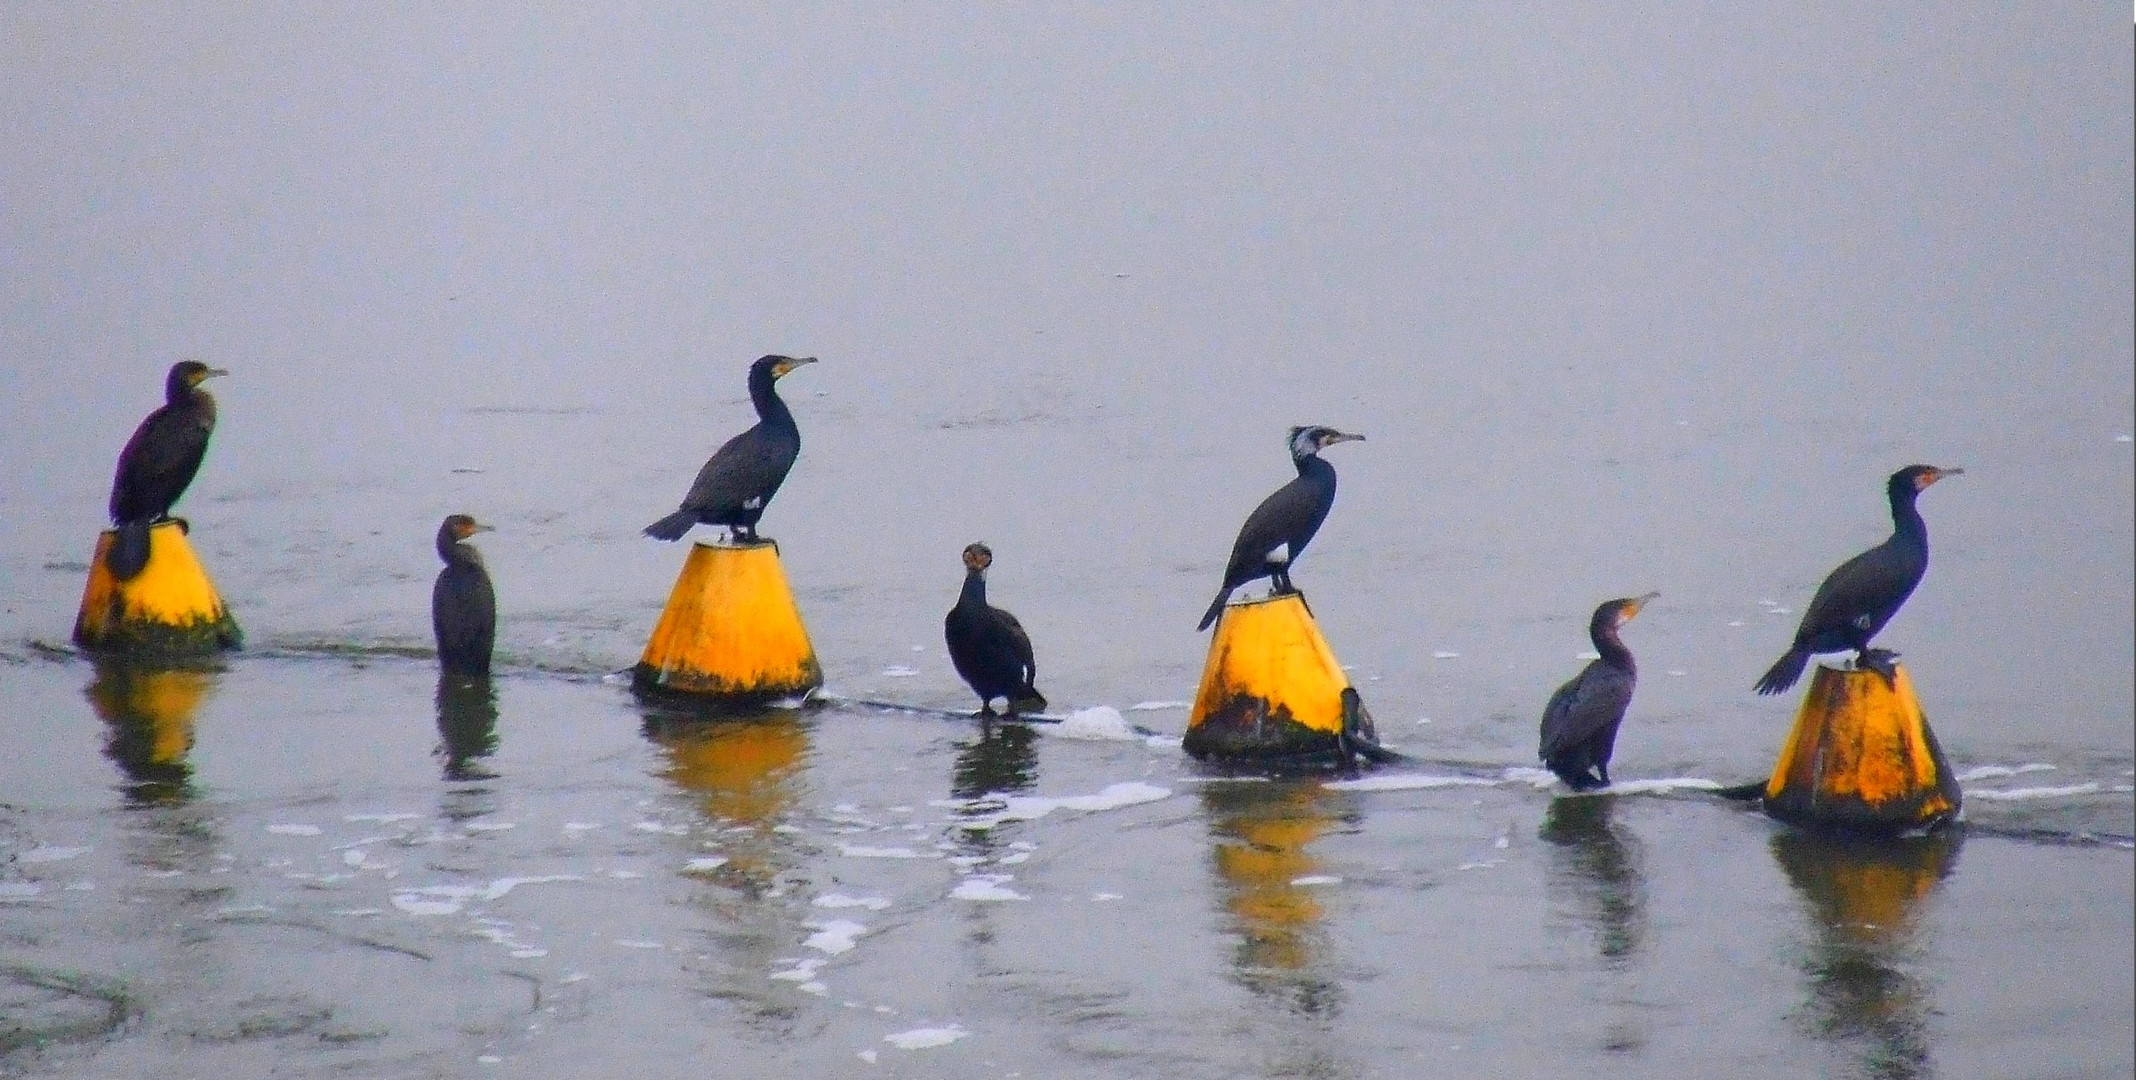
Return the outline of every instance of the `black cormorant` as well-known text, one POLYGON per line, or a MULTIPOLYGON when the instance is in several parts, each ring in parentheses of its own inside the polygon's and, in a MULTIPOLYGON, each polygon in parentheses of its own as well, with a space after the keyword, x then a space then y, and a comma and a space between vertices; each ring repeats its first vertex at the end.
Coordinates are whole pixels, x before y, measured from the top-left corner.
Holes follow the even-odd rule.
POLYGON ((436 536, 437 552, 446 565, 435 580, 432 602, 433 626, 441 668, 448 673, 471 676, 489 675, 496 623, 494 590, 478 550, 468 541, 477 533, 492 530, 466 514, 454 514, 444 519, 436 536))
POLYGON ((166 374, 165 404, 152 412, 138 426, 119 457, 109 503, 109 515, 118 535, 106 561, 109 569, 120 580, 132 579, 144 569, 149 557, 149 526, 164 520, 197 474, 216 422, 216 407, 213 397, 199 386, 205 379, 228 373, 193 360, 175 363, 166 374))
POLYGON ((1320 451, 1337 443, 1364 440, 1362 435, 1346 434, 1327 427, 1292 427, 1288 441, 1298 476, 1266 498, 1249 516, 1239 532, 1225 572, 1222 587, 1196 628, 1203 631, 1215 622, 1233 590, 1259 577, 1270 577, 1274 593, 1294 592, 1288 570, 1321 526, 1334 500, 1337 483, 1335 469, 1318 456, 1320 451))
POLYGON ((678 510, 645 528, 644 534, 666 541, 678 540, 696 523, 728 526, 738 542, 756 542, 755 525, 798 457, 801 437, 791 411, 776 393, 774 382, 799 366, 816 362, 814 357, 794 358, 769 354, 752 363, 748 378, 749 393, 761 421, 721 446, 699 472, 678 510))
POLYGON ((1894 651, 1870 648, 1870 642, 1907 599, 1925 573, 1929 555, 1926 525, 1915 504, 1920 492, 1944 477, 1961 474, 1964 470, 1913 464, 1891 475, 1886 486, 1895 532, 1887 541, 1841 564, 1826 578, 1807 607, 1790 648, 1755 685, 1759 694, 1783 693, 1798 680, 1811 655, 1853 649, 1859 666, 1877 671, 1895 684, 1894 651))
POLYGON ((985 576, 993 555, 985 543, 972 543, 964 549, 962 559, 967 572, 958 602, 945 617, 945 637, 950 658, 956 670, 982 700, 981 716, 993 716, 992 700, 1006 697, 1008 713, 1044 711, 1048 703, 1035 686, 1035 657, 1029 636, 1013 614, 987 604, 985 576))
POLYGON ((1545 708, 1541 724, 1539 755, 1549 769, 1577 792, 1610 785, 1607 768, 1619 728, 1636 685, 1636 665, 1631 651, 1622 643, 1618 630, 1659 593, 1649 593, 1639 597, 1610 600, 1600 605, 1591 617, 1589 636, 1600 656, 1554 693, 1545 708))

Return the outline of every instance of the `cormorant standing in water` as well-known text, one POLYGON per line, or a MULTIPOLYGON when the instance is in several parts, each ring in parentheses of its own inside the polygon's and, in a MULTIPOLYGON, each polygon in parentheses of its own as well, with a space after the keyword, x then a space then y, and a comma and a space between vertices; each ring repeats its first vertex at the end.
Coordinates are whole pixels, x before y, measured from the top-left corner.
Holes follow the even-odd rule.
POLYGON ((1649 593, 1639 597, 1609 600, 1598 607, 1592 617, 1588 633, 1600 656, 1553 694, 1542 716, 1539 755, 1549 769, 1575 791, 1585 791, 1610 785, 1607 767, 1613 753, 1614 742, 1636 685, 1636 666, 1632 653, 1622 642, 1618 631, 1659 593, 1649 593))
POLYGON ((981 716, 993 717, 992 699, 1006 697, 1008 714, 1044 710, 1048 703, 1035 686, 1035 659, 1031 641, 1015 615, 987 604, 985 575, 994 557, 985 543, 972 543, 961 554, 967 572, 959 600, 945 618, 945 640, 954 667, 982 701, 981 716))
POLYGON ((1964 470, 1913 464, 1891 475, 1886 486, 1895 531, 1887 541, 1841 564, 1824 581, 1806 609, 1791 646, 1756 684, 1758 694, 1783 693, 1798 680, 1811 655, 1854 649, 1858 666, 1879 672, 1895 685, 1894 651, 1870 648, 1870 642, 1907 599, 1926 572, 1929 551, 1926 525, 1915 504, 1920 492, 1945 477, 1961 474, 1964 470))
POLYGON ((149 526, 164 520, 197 474, 216 422, 216 407, 213 397, 199 386, 205 379, 229 373, 191 360, 174 364, 166 374, 166 403, 149 414, 136 429, 119 458, 109 502, 109 515, 118 533, 107 559, 108 569, 120 580, 132 579, 146 567, 150 552, 149 526))
POLYGON ((1274 593, 1295 592, 1288 571, 1325 519, 1335 497, 1337 478, 1333 468, 1318 456, 1320 451, 1337 443, 1364 440, 1362 435, 1346 434, 1327 427, 1292 427, 1288 441, 1298 476, 1265 499, 1247 518, 1239 533, 1225 571, 1222 587, 1196 629, 1205 630, 1215 622, 1234 589, 1260 577, 1270 577, 1274 593))
POLYGON ((794 358, 769 354, 752 363, 748 378, 749 393, 761 421, 721 446, 699 472, 678 510, 642 530, 645 534, 664 541, 678 540, 694 525, 700 523, 729 526, 737 542, 757 542, 756 523, 798 457, 801 437, 791 411, 775 391, 775 381, 802 365, 816 362, 814 357, 794 358))
POLYGON ((433 626, 441 669, 450 674, 483 677, 489 674, 495 634, 496 618, 494 591, 478 550, 468 541, 478 532, 493 531, 466 514, 455 514, 445 518, 436 535, 436 548, 445 565, 435 581, 432 602, 433 626))

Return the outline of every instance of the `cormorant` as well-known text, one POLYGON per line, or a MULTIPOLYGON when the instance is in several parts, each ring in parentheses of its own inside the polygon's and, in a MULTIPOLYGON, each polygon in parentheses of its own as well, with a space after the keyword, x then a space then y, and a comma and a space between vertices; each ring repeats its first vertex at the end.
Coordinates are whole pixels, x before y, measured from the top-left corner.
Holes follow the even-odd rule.
POLYGON ((1334 500, 1338 478, 1333 468, 1318 456, 1320 451, 1337 443, 1364 440, 1364 435, 1346 434, 1326 426, 1291 427, 1289 445, 1298 476, 1266 498, 1248 517, 1238 535, 1224 575, 1222 587, 1196 629, 1205 630, 1215 622, 1233 590, 1259 577, 1271 577, 1273 593, 1295 592, 1288 571, 1323 522, 1334 500))
POLYGON ((199 386, 205 379, 229 373, 189 359, 172 365, 166 376, 166 403, 149 414, 136 429, 120 454, 109 502, 109 516, 118 533, 106 563, 115 578, 126 581, 138 575, 148 563, 150 526, 168 518, 170 509, 192 482, 201 464, 217 419, 214 398, 199 386))
POLYGON ((1597 607, 1590 621, 1589 636, 1600 656, 1553 694, 1543 713, 1538 754, 1550 770, 1577 792, 1609 786, 1608 766, 1621 722, 1633 695, 1637 674, 1633 655, 1620 639, 1619 630, 1659 593, 1649 593, 1639 597, 1609 600, 1597 607))
POLYGON ((1012 715, 1026 711, 1043 711, 1048 703, 1035 686, 1035 659, 1031 641, 1015 615, 987 604, 985 575, 994 557, 985 543, 972 543, 963 550, 962 559, 967 572, 958 602, 945 617, 945 637, 950 658, 958 673, 981 699, 980 716, 993 716, 992 699, 1007 698, 1007 711, 1012 715))
POLYGON ((467 515, 454 513, 443 520, 436 537, 437 552, 446 565, 435 580, 432 601, 433 626, 441 669, 450 673, 476 677, 488 676, 495 637, 496 615, 494 591, 479 551, 468 541, 477 533, 493 530, 467 515))
POLYGON ((1920 492, 1944 477, 1962 474, 1962 469, 1913 464, 1891 475, 1886 486, 1895 531, 1887 541, 1841 564, 1825 579, 1806 609, 1791 646, 1756 684, 1757 693, 1769 695, 1785 691, 1798 680, 1811 655, 1854 649, 1858 666, 1879 672, 1895 685, 1894 651, 1870 648, 1870 642, 1907 599, 1925 573, 1929 553, 1926 525, 1915 504, 1920 492))
POLYGON ((816 359, 766 355, 751 364, 747 385, 760 422, 721 446, 699 472, 678 510, 645 528, 645 534, 664 541, 679 540, 694 524, 727 525, 737 542, 756 542, 756 523, 798 457, 801 436, 790 410, 775 392, 775 380, 816 359))

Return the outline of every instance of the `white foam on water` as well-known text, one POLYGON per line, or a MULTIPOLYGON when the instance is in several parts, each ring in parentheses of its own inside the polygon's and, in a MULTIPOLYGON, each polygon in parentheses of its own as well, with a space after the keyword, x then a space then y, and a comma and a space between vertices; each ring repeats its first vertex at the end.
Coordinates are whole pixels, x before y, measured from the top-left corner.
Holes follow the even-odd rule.
POLYGON ((298 836, 320 836, 323 830, 318 826, 309 824, 291 823, 289 824, 271 824, 266 827, 267 832, 275 835, 298 836))
POLYGON ((360 813, 343 815, 343 821, 353 823, 372 823, 387 824, 416 819, 422 816, 412 812, 381 812, 377 813, 360 813))
POLYGON ((772 972, 768 977, 773 980, 802 983, 813 981, 815 974, 827 961, 823 958, 808 958, 777 961, 793 963, 795 966, 789 969, 772 972))
POLYGON ((1322 786, 1327 789, 1345 791, 1386 791, 1419 790, 1454 787, 1494 787, 1500 781, 1473 777, 1410 774, 1406 775, 1379 775, 1327 782, 1322 786))
POLYGON ((1145 745, 1155 750, 1172 751, 1179 751, 1183 749, 1183 736, 1150 735, 1144 738, 1145 745))
POLYGON ((1456 870, 1464 871, 1493 868, 1502 864, 1503 860, 1486 860, 1461 863, 1456 870))
POLYGON ((366 917, 384 914, 384 909, 370 907, 360 908, 337 909, 329 912, 334 915, 352 917, 366 917))
POLYGON ((1106 902, 1124 899, 1124 895, 1122 894, 1107 892, 1098 892, 1092 894, 1091 899, 1094 902, 1106 902))
POLYGON ((1458 658, 1462 655, 1459 651, 1445 650, 1436 650, 1432 655, 1434 659, 1446 660, 1458 658))
POLYGON ((44 863, 71 860, 87 853, 93 849, 87 846, 72 847, 46 846, 41 846, 22 852, 15 856, 15 861, 22 863, 44 863))
POLYGON ((640 821, 631 826, 634 830, 642 832, 670 835, 687 835, 689 826, 680 824, 670 825, 653 821, 640 821))
POLYGON ((871 847, 851 845, 839 845, 840 854, 846 857, 857 858, 910 859, 938 858, 938 855, 920 852, 908 847, 871 847))
POLYGON ((2017 801, 2059 798, 2099 793, 2103 786, 2097 782, 2086 782, 2081 784, 2055 787, 2038 787, 1997 790, 1974 789, 1964 792, 1968 799, 1985 799, 1993 801, 2017 801))
MULTIPOLYGON (((1005 822, 1035 820, 1058 810, 1101 812, 1166 799, 1173 793, 1168 789, 1137 781, 1112 784, 1092 795, 1059 797, 1011 796, 1000 800, 1002 809, 958 823, 967 830, 984 830, 1005 822)), ((931 805, 967 810, 976 801, 940 800, 931 805)))
POLYGON ((819 931, 803 941, 803 946, 830 955, 842 954, 854 948, 859 937, 866 933, 867 927, 863 924, 846 920, 832 920, 825 922, 804 924, 819 931))
POLYGON ((1289 885, 1298 887, 1335 885, 1340 883, 1344 880, 1338 876, 1326 875, 1305 875, 1290 880, 1289 885))
POLYGON ((685 872, 709 872, 727 864, 729 860, 725 857, 719 856, 706 856, 689 859, 683 868, 685 872))
POLYGON ((887 677, 898 678, 912 677, 919 674, 917 669, 902 665, 894 665, 883 669, 881 674, 887 677))
POLYGON ((946 1027, 925 1027, 886 1035, 883 1040, 902 1050, 913 1050, 933 1048, 948 1045, 969 1036, 970 1032, 957 1025, 952 1024, 946 1027))
POLYGON ((463 909, 465 901, 460 899, 426 899, 417 893, 398 893, 392 897, 391 902, 396 909, 408 914, 425 916, 454 914, 463 909))
POLYGON ((41 886, 33 882, 14 882, 0 881, 0 903, 25 901, 35 899, 41 891, 41 886))
POLYGON ((1957 779, 1962 783, 1991 778, 2012 776, 2038 772, 2055 771, 2057 766, 2045 763, 2029 763, 2017 766, 1987 765, 1976 766, 1957 775, 1957 779))
POLYGON ((1181 701, 1155 700, 1140 702, 1130 706, 1127 711, 1157 711, 1182 709, 1191 707, 1191 702, 1181 701))
POLYGON ((574 833, 598 829, 604 827, 601 823, 571 821, 564 823, 561 827, 564 831, 574 833))
POLYGON ((463 827, 469 832, 494 832, 511 830, 517 827, 516 823, 506 822, 470 822, 463 827))
POLYGON ((1584 650, 1574 654, 1574 659, 1586 661, 1596 660, 1600 658, 1600 653, 1593 650, 1584 650))
POLYGON ((1013 875, 975 875, 966 879, 950 892, 951 898, 983 902, 1006 902, 1028 900, 1027 896, 1005 887, 1004 883, 1013 880, 1013 875))
POLYGON ((395 835, 373 835, 331 846, 326 850, 340 850, 345 851, 350 849, 366 847, 373 844, 393 841, 401 838, 395 835))
POLYGON ((641 950, 654 950, 664 948, 662 942, 639 939, 623 939, 619 938, 612 940, 614 944, 620 947, 641 950))
POLYGON ((856 897, 835 893, 818 896, 812 902, 813 906, 830 909, 861 908, 872 911, 882 911, 890 906, 890 900, 880 897, 856 897))
POLYGON ((1626 780, 1615 780, 1608 788, 1602 789, 1597 794, 1622 794, 1665 793, 1681 790, 1696 790, 1709 791, 1718 790, 1723 786, 1714 780, 1695 777, 1675 777, 1626 780))
POLYGON ((392 899, 394 906, 407 913, 425 915, 457 913, 470 901, 493 901, 501 898, 522 885, 586 880, 583 876, 566 874, 499 878, 483 886, 465 885, 422 886, 397 892, 392 899))
POLYGON ((1547 769, 1521 766, 1507 767, 1501 775, 1505 781, 1526 783, 1539 790, 1548 789, 1558 784, 1558 778, 1547 769))
POLYGON ((1011 854, 995 860, 996 864, 1005 866, 1020 864, 1029 860, 1031 853, 1026 851, 1011 854))
POLYGON ((1053 728, 1049 733, 1063 738, 1093 740, 1134 740, 1138 737, 1119 710, 1103 705, 1073 711, 1068 717, 1053 728))
POLYGON ((879 1056, 876 1050, 870 1049, 866 1049, 856 1052, 856 1056, 866 1063, 873 1065, 877 1063, 879 1056))

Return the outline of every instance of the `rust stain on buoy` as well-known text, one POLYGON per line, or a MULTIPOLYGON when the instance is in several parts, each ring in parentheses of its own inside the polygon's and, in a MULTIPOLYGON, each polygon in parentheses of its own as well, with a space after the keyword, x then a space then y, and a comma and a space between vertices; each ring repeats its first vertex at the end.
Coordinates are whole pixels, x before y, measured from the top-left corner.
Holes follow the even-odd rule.
POLYGON ((822 672, 772 543, 762 542, 737 545, 695 543, 634 673, 633 684, 640 692, 677 696, 724 706, 743 707, 803 695, 822 686, 822 672))
POLYGON ((1377 744, 1370 718, 1298 593, 1233 603, 1224 609, 1214 634, 1182 747, 1196 758, 1245 759, 1295 757, 1342 751, 1346 739, 1377 744))
POLYGON ((142 572, 123 582, 110 572, 107 560, 117 537, 114 529, 99 535, 72 639, 85 650, 137 658, 168 659, 199 657, 242 646, 242 633, 189 544, 185 530, 175 521, 164 521, 149 528, 150 556, 142 572))
POLYGON ((1904 667, 1896 667, 1894 680, 1869 670, 1847 671, 1818 668, 1765 789, 1764 807, 1772 817, 1796 825, 1877 832, 1894 832, 1937 825, 1955 816, 1961 805, 1960 787, 1928 724, 1904 667))

